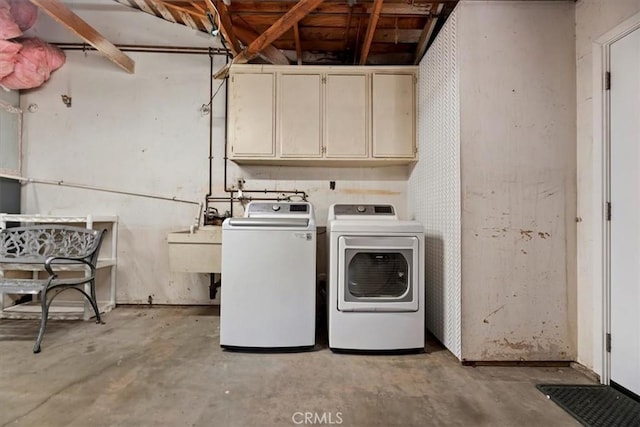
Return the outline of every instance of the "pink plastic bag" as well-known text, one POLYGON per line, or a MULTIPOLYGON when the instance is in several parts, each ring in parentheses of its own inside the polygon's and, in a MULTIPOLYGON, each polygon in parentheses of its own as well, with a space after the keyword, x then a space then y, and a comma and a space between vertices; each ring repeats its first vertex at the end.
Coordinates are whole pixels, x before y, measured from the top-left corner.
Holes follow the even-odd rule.
POLYGON ((25 31, 32 27, 36 22, 38 14, 38 8, 28 0, 10 0, 10 11, 13 18, 20 30, 25 31))
POLYGON ((12 73, 17 59, 17 55, 21 48, 21 44, 8 41, 0 39, 0 79, 12 73))
POLYGON ((6 0, 0 0, 0 39, 6 40, 21 36, 22 32, 17 24, 14 20, 10 10, 11 8, 9 2, 6 0))
POLYGON ((13 72, 0 80, 0 84, 9 89, 17 90, 34 88, 39 86, 49 79, 51 72, 63 65, 66 59, 64 54, 60 49, 41 40, 36 38, 28 38, 21 40, 22 48, 17 55, 17 60, 13 72))

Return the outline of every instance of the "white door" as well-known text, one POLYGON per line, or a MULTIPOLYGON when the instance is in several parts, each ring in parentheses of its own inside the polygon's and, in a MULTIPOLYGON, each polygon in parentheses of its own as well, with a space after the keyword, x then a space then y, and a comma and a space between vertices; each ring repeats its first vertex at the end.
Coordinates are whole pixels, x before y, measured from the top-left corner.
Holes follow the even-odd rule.
POLYGON ((611 380, 636 394, 640 394, 640 29, 611 44, 610 53, 611 87, 610 91, 611 113, 611 151, 610 155, 611 187, 611 345, 611 380))

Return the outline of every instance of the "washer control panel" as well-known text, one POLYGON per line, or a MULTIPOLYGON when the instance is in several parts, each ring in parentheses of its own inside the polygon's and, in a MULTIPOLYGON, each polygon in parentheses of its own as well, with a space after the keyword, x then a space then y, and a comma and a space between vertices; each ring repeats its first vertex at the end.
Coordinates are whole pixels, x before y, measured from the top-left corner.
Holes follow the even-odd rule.
POLYGON ((346 205, 338 204, 334 206, 334 215, 365 215, 388 216, 395 216, 395 211, 393 205, 373 205, 369 204, 353 205, 346 205))
POLYGON ((291 215, 300 216, 309 216, 311 209, 309 202, 300 202, 296 203, 288 202, 251 202, 247 207, 245 214, 246 217, 257 216, 287 216, 291 215))

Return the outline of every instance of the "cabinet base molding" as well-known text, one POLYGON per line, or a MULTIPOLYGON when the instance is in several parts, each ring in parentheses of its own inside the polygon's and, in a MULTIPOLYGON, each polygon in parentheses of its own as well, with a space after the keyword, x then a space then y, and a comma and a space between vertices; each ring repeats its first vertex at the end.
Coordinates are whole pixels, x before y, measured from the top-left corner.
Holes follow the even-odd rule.
POLYGON ((379 167, 390 166, 407 165, 416 163, 418 159, 412 158, 392 158, 370 159, 305 159, 289 158, 285 159, 263 158, 234 158, 230 159, 237 164, 242 165, 282 166, 298 167, 302 166, 338 167, 379 167))

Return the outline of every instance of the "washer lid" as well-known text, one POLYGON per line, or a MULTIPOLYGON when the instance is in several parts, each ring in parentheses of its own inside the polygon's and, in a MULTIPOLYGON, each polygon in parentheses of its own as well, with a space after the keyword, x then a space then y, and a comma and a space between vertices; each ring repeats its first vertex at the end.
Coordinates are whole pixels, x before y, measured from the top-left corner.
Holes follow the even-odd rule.
POLYGON ((244 217, 242 218, 231 218, 224 222, 231 228, 253 228, 258 227, 281 228, 308 228, 310 220, 307 218, 249 218, 244 217))

